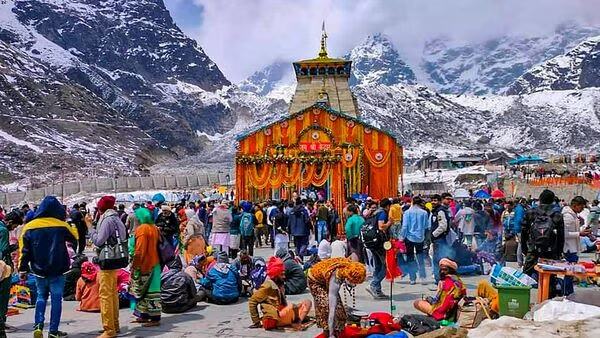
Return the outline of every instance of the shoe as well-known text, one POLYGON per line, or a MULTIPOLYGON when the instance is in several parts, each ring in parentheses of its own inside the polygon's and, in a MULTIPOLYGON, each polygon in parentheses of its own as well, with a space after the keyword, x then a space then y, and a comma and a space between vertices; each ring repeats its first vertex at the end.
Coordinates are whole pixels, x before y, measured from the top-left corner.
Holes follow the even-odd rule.
POLYGON ((43 338, 43 332, 42 328, 38 328, 40 327, 36 328, 33 332, 33 337, 36 338, 43 338))
POLYGON ((58 331, 54 333, 49 333, 48 338, 57 338, 68 337, 68 334, 66 332, 58 331))
POLYGON ((414 280, 412 280, 408 283, 411 285, 416 285, 416 281, 414 280))
POLYGON ((373 290, 369 285, 366 289, 367 292, 376 300, 384 299, 388 299, 388 296, 382 293, 384 292, 380 291, 377 291, 373 290))

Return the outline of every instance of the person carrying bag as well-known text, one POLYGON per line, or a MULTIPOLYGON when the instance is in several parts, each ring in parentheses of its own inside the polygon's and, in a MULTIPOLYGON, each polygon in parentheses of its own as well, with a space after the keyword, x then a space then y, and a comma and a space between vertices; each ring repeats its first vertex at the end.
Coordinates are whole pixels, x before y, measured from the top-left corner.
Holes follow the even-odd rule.
POLYGON ((116 201, 114 196, 104 196, 97 202, 97 208, 100 215, 96 229, 92 228, 91 217, 86 217, 86 222, 90 230, 90 238, 95 246, 97 247, 98 263, 101 269, 98 274, 100 289, 100 302, 102 323, 104 331, 100 337, 105 338, 109 338, 116 337, 120 331, 119 324, 119 302, 117 290, 117 273, 119 269, 124 268, 129 264, 128 238, 126 229, 114 207, 116 201))

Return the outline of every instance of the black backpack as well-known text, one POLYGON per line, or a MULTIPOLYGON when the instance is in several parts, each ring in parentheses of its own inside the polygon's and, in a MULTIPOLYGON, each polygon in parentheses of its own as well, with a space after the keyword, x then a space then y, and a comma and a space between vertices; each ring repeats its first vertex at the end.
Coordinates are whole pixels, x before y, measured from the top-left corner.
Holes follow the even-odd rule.
POLYGON ((555 251, 558 241, 558 232, 554 217, 557 212, 551 211, 547 212, 538 208, 535 211, 535 216, 531 228, 529 239, 535 252, 539 254, 551 253, 555 251))
POLYGON ((387 236, 384 232, 379 229, 377 218, 380 213, 385 211, 382 209, 378 209, 375 213, 366 219, 363 225, 360 230, 360 235, 363 245, 368 249, 374 251, 374 250, 379 251, 383 249, 383 243, 388 240, 387 236))
POLYGON ((406 330, 410 333, 415 336, 419 335, 439 329, 440 327, 439 323, 434 319, 425 315, 413 314, 409 314, 401 317, 400 322, 401 327, 406 330))

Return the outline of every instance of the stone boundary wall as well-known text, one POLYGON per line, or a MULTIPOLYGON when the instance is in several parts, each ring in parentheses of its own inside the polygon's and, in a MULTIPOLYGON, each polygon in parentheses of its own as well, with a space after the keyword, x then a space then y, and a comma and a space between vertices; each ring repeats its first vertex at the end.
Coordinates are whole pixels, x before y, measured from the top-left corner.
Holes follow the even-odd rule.
POLYGON ((80 193, 117 192, 126 192, 142 190, 185 189, 193 189, 210 188, 216 185, 226 185, 235 180, 234 173, 221 172, 217 173, 200 173, 196 175, 174 176, 164 175, 140 177, 99 178, 86 179, 58 184, 42 188, 19 192, 14 192, 0 193, 0 204, 6 208, 23 202, 36 203, 40 201, 47 195, 54 195, 60 197, 66 197, 80 193), (226 176, 230 174, 230 182, 227 182, 226 176))

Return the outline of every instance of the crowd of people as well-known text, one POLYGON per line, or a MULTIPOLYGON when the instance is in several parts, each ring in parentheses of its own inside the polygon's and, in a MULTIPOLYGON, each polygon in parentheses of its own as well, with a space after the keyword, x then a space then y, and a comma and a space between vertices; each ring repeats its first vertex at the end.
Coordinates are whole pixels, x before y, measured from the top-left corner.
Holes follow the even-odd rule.
MULTIPOLYGON (((450 193, 425 197, 407 195, 394 198, 356 200, 349 198, 339 210, 334 201, 302 199, 295 193, 289 201, 240 202, 237 206, 232 201, 166 203, 162 200, 118 206, 113 196, 103 196, 92 209, 84 203, 67 208, 50 195, 32 210, 27 205, 0 215, 0 235, 1 269, 15 269, 23 282, 32 278, 36 293, 33 337, 43 337, 45 309, 50 297, 49 338, 63 337, 68 334, 59 330, 63 299, 80 301, 80 311, 101 312, 102 338, 115 337, 120 333, 119 308, 130 306, 137 324, 146 327, 160 325, 161 313, 181 313, 194 308, 201 301, 222 305, 237 303, 243 297, 247 297, 251 327, 269 329, 302 325, 314 305, 316 325, 328 336, 338 334, 346 324, 346 310, 339 293, 345 288, 349 291, 369 278, 367 292, 376 300, 390 299, 382 290, 382 282, 392 267, 407 276, 409 283, 436 284, 436 295, 414 302, 415 309, 437 320, 454 319, 459 300, 466 295, 465 286, 458 276, 471 273, 486 273, 493 264, 514 264, 533 277, 538 259, 561 259, 576 263, 580 252, 597 251, 600 208, 598 201, 589 202, 579 195, 566 204, 547 189, 536 199, 454 199, 450 193), (307 289, 313 297, 290 305, 285 295, 303 294, 307 289), (272 248, 272 255, 266 259, 253 254, 260 247, 272 248), (96 252, 89 257, 83 253, 90 243, 96 252), (389 260, 390 246, 394 256, 389 260)), ((0 280, 0 333, 11 332, 5 321, 12 278, 0 280)), ((478 295, 489 298, 497 312, 497 292, 485 281, 478 286, 478 295)), ((573 280, 566 278, 562 284, 553 284, 553 293, 567 295, 573 292, 573 280)))

